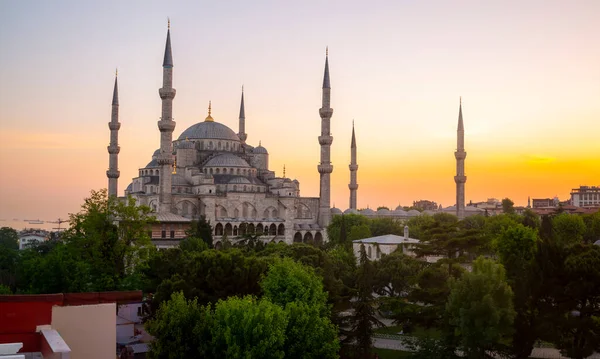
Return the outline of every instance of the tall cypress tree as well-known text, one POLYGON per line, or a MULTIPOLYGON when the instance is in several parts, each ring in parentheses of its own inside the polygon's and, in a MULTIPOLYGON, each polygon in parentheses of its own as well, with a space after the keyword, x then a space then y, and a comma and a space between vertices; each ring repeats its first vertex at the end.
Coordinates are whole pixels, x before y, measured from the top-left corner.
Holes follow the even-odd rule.
POLYGON ((198 221, 192 221, 189 229, 186 233, 188 237, 192 237, 201 239, 207 244, 209 248, 213 248, 213 239, 212 235, 213 231, 209 220, 208 222, 203 214, 198 221))
POLYGON ((357 359, 370 358, 372 350, 372 343, 373 327, 383 325, 376 317, 375 302, 373 295, 373 287, 374 269, 372 264, 368 259, 365 248, 363 243, 360 249, 360 266, 357 275, 357 295, 356 300, 352 305, 354 312, 352 320, 352 328, 349 336, 355 346, 354 354, 357 359))

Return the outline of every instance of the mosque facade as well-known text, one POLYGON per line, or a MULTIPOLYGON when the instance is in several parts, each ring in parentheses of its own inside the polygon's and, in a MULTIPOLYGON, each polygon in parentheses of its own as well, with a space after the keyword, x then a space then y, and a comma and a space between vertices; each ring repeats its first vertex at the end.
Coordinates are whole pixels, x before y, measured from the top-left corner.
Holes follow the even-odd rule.
MULTIPOLYGON (((170 247, 183 238, 190 222, 203 216, 208 220, 213 228, 214 241, 217 245, 224 237, 235 239, 247 234, 260 234, 263 240, 291 243, 296 242, 319 243, 326 240, 326 228, 331 219, 330 198, 330 175, 333 169, 330 159, 330 147, 333 141, 330 131, 330 122, 333 110, 330 106, 330 88, 328 53, 326 57, 322 91, 322 105, 319 111, 321 119, 321 133, 318 139, 321 149, 321 158, 316 170, 320 176, 320 197, 304 197, 300 195, 300 183, 294 179, 276 175, 269 167, 269 151, 260 144, 254 146, 247 142, 248 136, 245 130, 245 110, 243 88, 241 95, 238 132, 212 118, 210 102, 206 119, 186 129, 174 140, 173 135, 176 125, 172 115, 173 103, 176 93, 173 83, 173 61, 169 26, 166 42, 163 66, 163 86, 158 90, 162 103, 162 115, 157 125, 160 135, 160 147, 153 154, 149 162, 138 170, 138 174, 125 189, 124 194, 135 198, 138 204, 151 207, 158 222, 152 227, 152 240, 158 247, 170 247)), ((117 196, 118 166, 118 131, 120 127, 118 112, 119 105, 117 79, 115 78, 111 120, 109 124, 110 133, 108 181, 109 196, 117 196)))

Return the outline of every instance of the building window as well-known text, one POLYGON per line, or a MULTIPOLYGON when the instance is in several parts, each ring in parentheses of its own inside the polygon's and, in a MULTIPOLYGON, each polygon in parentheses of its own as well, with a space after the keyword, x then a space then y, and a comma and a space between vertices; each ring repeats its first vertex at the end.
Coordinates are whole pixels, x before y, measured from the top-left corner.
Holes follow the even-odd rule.
POLYGON ((166 232, 167 231, 163 230, 161 232, 161 238, 164 238, 162 239, 166 238, 166 232))
POLYGON ((170 233, 170 238, 173 239, 175 238, 175 231, 171 230, 170 233))

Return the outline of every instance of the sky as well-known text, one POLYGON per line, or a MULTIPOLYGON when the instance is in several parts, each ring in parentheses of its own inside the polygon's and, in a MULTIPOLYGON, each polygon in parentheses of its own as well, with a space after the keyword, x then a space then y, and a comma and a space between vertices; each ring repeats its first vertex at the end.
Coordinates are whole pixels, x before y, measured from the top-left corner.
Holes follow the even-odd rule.
POLYGON ((159 146, 158 120, 161 106, 158 90, 162 83, 162 62, 167 26, 170 17, 174 65, 174 98, 175 140, 184 129, 206 118, 208 101, 212 101, 213 118, 237 131, 241 86, 245 89, 247 143, 257 146, 260 140, 270 153, 270 168, 280 176, 285 164, 287 177, 298 179, 302 196, 318 196, 318 175, 321 94, 325 49, 328 45, 332 92, 332 205, 347 209, 351 132, 354 119, 358 149, 358 207, 411 205, 414 200, 429 199, 447 206, 454 205, 456 132, 459 99, 462 95, 466 152, 466 202, 509 197, 518 205, 526 205, 528 197, 567 199, 572 188, 600 183, 600 1, 531 0, 527 1, 398 1, 158 1, 0 1, 0 219, 22 218, 52 220, 78 211, 91 190, 107 187, 109 128, 114 71, 118 68, 121 131, 119 137, 120 194, 159 146))

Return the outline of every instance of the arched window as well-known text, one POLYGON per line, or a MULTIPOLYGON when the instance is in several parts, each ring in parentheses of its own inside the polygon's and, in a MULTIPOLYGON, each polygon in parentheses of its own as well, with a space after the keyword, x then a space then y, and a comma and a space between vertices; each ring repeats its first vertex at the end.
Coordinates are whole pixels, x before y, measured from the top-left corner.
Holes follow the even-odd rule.
POLYGON ((304 243, 313 243, 313 237, 312 233, 308 232, 304 235, 304 240, 303 238, 304 243))
POLYGON ((233 230, 232 225, 229 223, 228 222, 225 226, 225 234, 229 236, 231 236, 233 232, 232 232, 233 230))
POLYGON ((238 234, 241 236, 245 235, 247 232, 247 224, 245 223, 241 223, 238 230, 238 234))
POLYGON ((219 240, 218 242, 216 242, 214 246, 216 250, 221 250, 222 248, 222 244, 219 240))
POLYGON ((275 224, 271 224, 269 227, 269 235, 277 235, 277 228, 275 224))
POLYGON ((228 217, 226 208, 222 206, 220 206, 220 212, 219 210, 220 217, 224 218, 227 217, 228 217))
POLYGON ((247 230, 249 234, 254 234, 255 232, 255 228, 254 224, 250 223, 247 230))
POLYGON ((324 244, 323 243, 323 237, 320 231, 315 234, 314 241, 315 239, 315 244, 320 245, 324 244))
POLYGON ((303 240, 302 234, 300 232, 296 232, 295 236, 294 234, 293 242, 296 243, 302 243, 302 238, 303 240))
POLYGON ((243 191, 246 192, 247 191, 247 187, 245 184, 243 187, 243 191))
POLYGON ((222 236, 223 234, 223 225, 220 223, 218 223, 215 227, 215 235, 218 236, 222 236))
POLYGON ((367 249, 367 254, 368 258, 371 258, 372 254, 372 250, 370 244, 367 249))
POLYGON ((285 235, 285 228, 284 224, 279 224, 277 234, 282 236, 285 235))
POLYGON ((273 209, 271 215, 272 217, 270 218, 278 218, 278 211, 275 209, 273 209))
POLYGON ((201 150, 204 149, 204 145, 203 141, 200 141, 200 148, 201 150))
POLYGON ((238 235, 238 227, 236 226, 234 226, 233 231, 233 235, 236 236, 238 235))
POLYGON ((220 173, 220 169, 218 168, 215 169, 217 175, 218 174, 220 173))
POLYGON ((233 185, 233 191, 237 191, 237 185, 233 185))
POLYGON ((265 233, 263 231, 263 225, 259 223, 256 227, 257 228, 255 230, 257 234, 261 234, 265 233))
POLYGON ((220 141, 218 143, 218 149, 221 150, 221 145, 222 145, 220 141))
POLYGON ((228 141, 226 144, 226 149, 229 150, 229 145, 230 145, 228 141))

